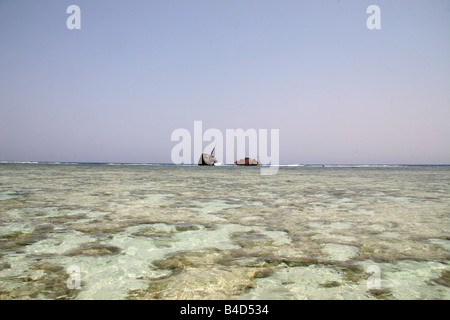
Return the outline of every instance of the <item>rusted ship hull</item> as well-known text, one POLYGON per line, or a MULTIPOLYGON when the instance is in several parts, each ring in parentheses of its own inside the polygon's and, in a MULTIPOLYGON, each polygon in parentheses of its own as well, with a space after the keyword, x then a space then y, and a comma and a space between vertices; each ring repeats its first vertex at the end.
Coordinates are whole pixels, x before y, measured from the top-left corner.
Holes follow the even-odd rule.
POLYGON ((261 164, 257 161, 257 160, 246 157, 245 159, 241 159, 237 161, 235 161, 235 165, 242 166, 257 166, 261 164))

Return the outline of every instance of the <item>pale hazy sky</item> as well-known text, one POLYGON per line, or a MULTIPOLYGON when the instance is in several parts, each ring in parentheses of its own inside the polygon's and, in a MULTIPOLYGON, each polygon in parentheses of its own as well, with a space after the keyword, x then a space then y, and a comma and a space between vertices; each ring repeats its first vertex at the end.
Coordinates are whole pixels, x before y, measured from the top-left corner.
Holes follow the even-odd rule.
POLYGON ((193 132, 193 121, 201 119, 204 128, 231 128, 280 129, 280 163, 375 163, 450 164, 450 1, 397 0, 381 1, 348 0, 336 1, 265 0, 95 1, 70 0, 34 1, 0 0, 0 161, 170 162, 172 150, 176 143, 169 138, 176 128, 185 128, 193 132), (81 7, 81 30, 68 30, 66 8, 73 3, 81 7), (381 30, 369 30, 366 25, 368 5, 377 4, 381 10, 381 30))

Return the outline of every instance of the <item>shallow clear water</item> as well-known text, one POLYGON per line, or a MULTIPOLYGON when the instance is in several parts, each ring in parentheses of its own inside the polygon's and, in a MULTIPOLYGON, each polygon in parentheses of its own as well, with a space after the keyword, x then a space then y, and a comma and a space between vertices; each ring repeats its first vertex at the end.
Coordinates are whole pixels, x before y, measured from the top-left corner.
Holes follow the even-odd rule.
POLYGON ((450 299, 450 267, 450 167, 333 167, 329 168, 283 167, 274 176, 261 176, 259 168, 239 167, 72 165, 67 164, 0 164, 0 299, 450 299))

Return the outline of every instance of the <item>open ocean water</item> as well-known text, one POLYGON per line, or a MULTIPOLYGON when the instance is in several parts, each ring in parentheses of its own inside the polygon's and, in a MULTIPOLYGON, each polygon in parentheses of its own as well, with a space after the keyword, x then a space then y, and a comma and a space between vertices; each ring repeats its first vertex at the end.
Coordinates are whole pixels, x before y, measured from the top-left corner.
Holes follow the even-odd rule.
POLYGON ((158 165, 15 164, 4 163, 0 165, 0 299, 450 299, 450 166, 281 167, 275 176, 261 176, 257 167, 213 167, 158 165))

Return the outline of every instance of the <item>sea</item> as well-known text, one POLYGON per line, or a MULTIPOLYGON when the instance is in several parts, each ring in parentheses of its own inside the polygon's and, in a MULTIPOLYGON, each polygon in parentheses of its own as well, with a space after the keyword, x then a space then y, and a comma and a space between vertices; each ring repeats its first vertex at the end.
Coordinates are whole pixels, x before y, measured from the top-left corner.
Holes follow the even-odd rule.
POLYGON ((34 299, 113 300, 138 299, 181 300, 185 299, 268 300, 339 300, 409 299, 450 300, 450 166, 369 165, 281 166, 275 175, 262 175, 259 167, 94 163, 4 163, 0 164, 0 299, 34 299))

